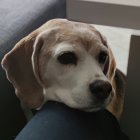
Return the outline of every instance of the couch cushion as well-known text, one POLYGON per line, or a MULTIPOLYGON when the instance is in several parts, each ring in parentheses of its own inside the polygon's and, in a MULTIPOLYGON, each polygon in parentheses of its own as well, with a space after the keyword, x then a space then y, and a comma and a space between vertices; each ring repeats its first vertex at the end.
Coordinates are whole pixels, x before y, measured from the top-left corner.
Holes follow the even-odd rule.
POLYGON ((1 45, 0 51, 3 52, 7 51, 8 50, 20 39, 24 36, 25 36, 33 30, 40 26, 41 25, 48 20, 54 18, 60 17, 64 18, 65 16, 65 0, 23 0, 25 1, 19 0, 1 0, 0 3, 0 18, 1 16, 0 23, 0 47, 1 45))

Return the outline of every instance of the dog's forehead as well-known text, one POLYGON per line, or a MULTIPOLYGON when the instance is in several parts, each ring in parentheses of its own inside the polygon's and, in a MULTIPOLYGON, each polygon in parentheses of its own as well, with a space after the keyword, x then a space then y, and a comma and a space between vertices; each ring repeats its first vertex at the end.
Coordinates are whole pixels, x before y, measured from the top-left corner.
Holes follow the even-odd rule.
POLYGON ((87 51, 93 54, 99 52, 101 48, 103 48, 105 46, 102 40, 102 36, 100 34, 92 25, 84 23, 77 22, 65 20, 66 19, 54 19, 50 21, 49 21, 42 30, 42 36, 43 40, 47 43, 43 43, 46 44, 43 48, 42 46, 43 54, 47 54, 48 50, 51 53, 58 45, 59 44, 65 42, 69 44, 73 44, 71 45, 76 47, 80 47, 84 48, 87 51), (46 34, 49 29, 49 35, 46 34), (45 47, 46 46, 48 47, 45 47))
POLYGON ((64 33, 68 35, 76 34, 78 36, 82 35, 81 34, 85 37, 89 35, 92 36, 96 36, 99 40, 100 38, 98 37, 100 37, 97 30, 91 25, 89 24, 79 22, 71 21, 63 19, 54 19, 56 20, 51 20, 48 24, 49 27, 52 28, 56 28, 56 27, 62 30, 59 30, 59 33, 62 34, 64 33))
POLYGON ((46 28, 52 29, 52 30, 57 28, 57 32, 56 30, 54 37, 55 35, 55 44, 58 44, 62 42, 68 42, 74 44, 79 44, 78 46, 84 47, 88 52, 91 48, 98 46, 100 46, 104 45, 100 34, 92 25, 84 23, 79 22, 71 21, 64 19, 54 19, 50 21, 47 24, 48 27, 46 28))

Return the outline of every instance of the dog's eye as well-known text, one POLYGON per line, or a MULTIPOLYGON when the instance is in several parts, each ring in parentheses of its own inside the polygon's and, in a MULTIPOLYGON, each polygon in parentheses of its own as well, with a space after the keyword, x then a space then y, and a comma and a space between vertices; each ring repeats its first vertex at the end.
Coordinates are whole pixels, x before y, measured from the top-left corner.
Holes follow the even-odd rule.
POLYGON ((98 58, 99 62, 99 63, 104 64, 108 56, 108 54, 106 52, 102 51, 102 53, 101 51, 98 58))
POLYGON ((72 52, 66 52, 58 56, 58 58, 57 58, 60 63, 65 65, 72 64, 76 65, 77 63, 77 59, 76 55, 72 52))

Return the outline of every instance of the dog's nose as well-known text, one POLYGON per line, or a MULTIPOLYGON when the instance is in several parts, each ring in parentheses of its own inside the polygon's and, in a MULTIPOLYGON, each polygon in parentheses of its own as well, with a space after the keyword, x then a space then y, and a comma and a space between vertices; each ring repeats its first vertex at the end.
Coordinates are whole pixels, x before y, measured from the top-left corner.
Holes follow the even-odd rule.
POLYGON ((89 86, 90 92, 96 96, 97 98, 102 99, 106 99, 108 97, 112 90, 112 87, 110 83, 106 81, 98 80, 96 80, 96 81, 90 84, 89 86))

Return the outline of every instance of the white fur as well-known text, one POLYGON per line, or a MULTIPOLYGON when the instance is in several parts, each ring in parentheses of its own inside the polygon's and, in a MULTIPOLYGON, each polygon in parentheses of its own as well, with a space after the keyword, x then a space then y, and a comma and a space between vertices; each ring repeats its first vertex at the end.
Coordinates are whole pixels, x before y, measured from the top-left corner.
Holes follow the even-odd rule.
POLYGON ((77 47, 77 48, 71 44, 66 42, 62 42, 62 43, 56 45, 53 50, 53 56, 46 65, 45 70, 44 79, 45 79, 51 83, 51 86, 44 89, 45 100, 52 100, 56 101, 61 102, 73 108, 76 108, 81 109, 87 111, 94 111, 99 109, 104 106, 105 106, 109 103, 111 96, 111 94, 104 102, 100 102, 95 96, 90 93, 89 88, 89 84, 93 82, 98 79, 99 80, 109 81, 103 73, 103 71, 101 67, 93 55, 92 57, 85 49, 81 47, 77 47), (69 66, 63 65, 58 62, 57 57, 60 54, 66 51, 73 51, 78 57, 78 63, 75 67, 74 65, 69 66), (95 76, 99 74, 99 77, 95 76))

